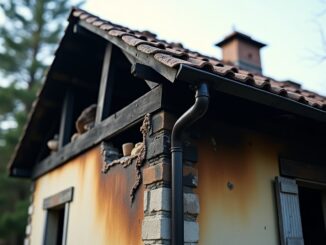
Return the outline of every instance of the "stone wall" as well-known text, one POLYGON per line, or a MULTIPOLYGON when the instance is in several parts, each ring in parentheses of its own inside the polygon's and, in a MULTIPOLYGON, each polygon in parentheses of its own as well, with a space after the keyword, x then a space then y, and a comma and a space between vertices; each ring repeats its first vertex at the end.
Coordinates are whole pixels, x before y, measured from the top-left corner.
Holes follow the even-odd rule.
MULTIPOLYGON (((145 185, 144 198, 144 218, 142 226, 142 238, 144 244, 171 244, 171 180, 170 139, 173 122, 171 124, 172 119, 170 114, 162 112, 152 117, 152 131, 149 140, 147 159, 147 163, 143 171, 143 184, 145 185)), ((195 147, 191 143, 186 142, 184 148, 184 211, 185 215, 184 226, 184 231, 185 244, 198 244, 199 238, 199 226, 197 221, 197 217, 200 211, 198 195, 194 193, 194 189, 198 186, 198 172, 195 167, 197 159, 197 152, 195 147)))
POLYGON ((24 241, 24 245, 30 245, 30 237, 32 230, 32 216, 34 209, 33 202, 34 196, 34 192, 35 186, 33 181, 30 188, 30 195, 29 202, 30 204, 28 208, 28 218, 26 227, 25 232, 25 236, 26 234, 24 241))

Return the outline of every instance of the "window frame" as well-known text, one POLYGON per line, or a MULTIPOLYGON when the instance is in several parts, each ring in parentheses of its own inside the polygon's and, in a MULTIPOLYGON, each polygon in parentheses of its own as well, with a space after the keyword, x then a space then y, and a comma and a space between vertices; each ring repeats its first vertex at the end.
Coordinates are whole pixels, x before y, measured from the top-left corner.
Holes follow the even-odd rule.
POLYGON ((42 244, 44 245, 48 245, 49 234, 50 216, 50 212, 53 212, 54 210, 63 208, 64 212, 63 227, 62 236, 62 240, 61 244, 66 245, 67 239, 68 224, 70 203, 73 201, 74 187, 70 187, 66 189, 48 197, 43 200, 43 208, 46 213, 45 214, 44 230, 43 235, 42 244))

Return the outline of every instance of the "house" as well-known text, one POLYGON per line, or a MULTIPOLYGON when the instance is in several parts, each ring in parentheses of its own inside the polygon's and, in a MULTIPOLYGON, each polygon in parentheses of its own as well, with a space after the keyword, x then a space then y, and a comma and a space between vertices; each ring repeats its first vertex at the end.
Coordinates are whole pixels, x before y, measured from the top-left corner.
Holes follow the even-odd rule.
POLYGON ((326 136, 326 97, 302 89, 299 84, 289 81, 276 81, 262 75, 259 51, 264 45, 241 33, 235 32, 216 45, 223 49, 223 61, 188 50, 181 45, 160 40, 153 33, 135 31, 99 18, 80 9, 73 9, 69 18, 69 24, 33 108, 27 125, 9 167, 11 176, 31 179, 32 183, 28 225, 26 229, 26 244, 221 244, 266 245, 325 244, 326 194, 325 140, 326 136))

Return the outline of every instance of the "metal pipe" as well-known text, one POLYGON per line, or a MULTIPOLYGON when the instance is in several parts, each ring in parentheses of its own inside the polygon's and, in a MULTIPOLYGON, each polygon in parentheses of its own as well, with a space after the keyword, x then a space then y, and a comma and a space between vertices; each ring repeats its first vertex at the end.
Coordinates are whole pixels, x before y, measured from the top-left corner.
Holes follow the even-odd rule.
POLYGON ((209 94, 208 87, 206 83, 201 83, 197 88, 195 98, 196 99, 194 105, 185 112, 176 122, 173 128, 172 133, 171 139, 172 169, 172 222, 171 226, 172 236, 172 245, 179 245, 184 244, 184 227, 183 194, 183 163, 182 134, 185 128, 189 126, 202 117, 206 112, 208 108, 209 100, 209 94))

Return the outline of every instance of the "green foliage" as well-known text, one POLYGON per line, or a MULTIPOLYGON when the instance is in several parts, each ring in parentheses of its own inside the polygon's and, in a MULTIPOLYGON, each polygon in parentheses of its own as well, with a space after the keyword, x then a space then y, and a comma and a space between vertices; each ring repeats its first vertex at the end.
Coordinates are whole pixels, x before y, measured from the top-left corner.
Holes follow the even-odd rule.
POLYGON ((0 175, 0 214, 0 237, 4 239, 8 239, 16 236, 16 240, 22 240, 24 233, 27 220, 27 215, 28 199, 26 193, 26 188, 28 190, 29 182, 25 180, 17 185, 16 180, 8 178, 6 172, 1 172, 0 175))
POLYGON ((46 67, 50 64, 54 51, 63 32, 67 16, 71 7, 71 2, 66 0, 0 0, 0 14, 5 17, 4 23, 0 23, 0 79, 3 78, 0 82, 0 240, 8 239, 7 242, 11 244, 15 242, 21 243, 24 234, 24 230, 27 220, 27 203, 29 185, 29 181, 8 178, 7 165, 20 136, 24 125, 26 123, 27 115, 31 108, 37 92, 41 86, 46 67))
POLYGON ((6 17, 4 25, 0 29, 0 34, 3 50, 0 51, 1 71, 11 82, 18 83, 22 86, 28 87, 40 82, 43 76, 44 68, 49 64, 48 56, 53 53, 53 49, 58 40, 66 23, 65 18, 70 8, 69 1, 61 0, 1 0, 0 5, 6 17))

